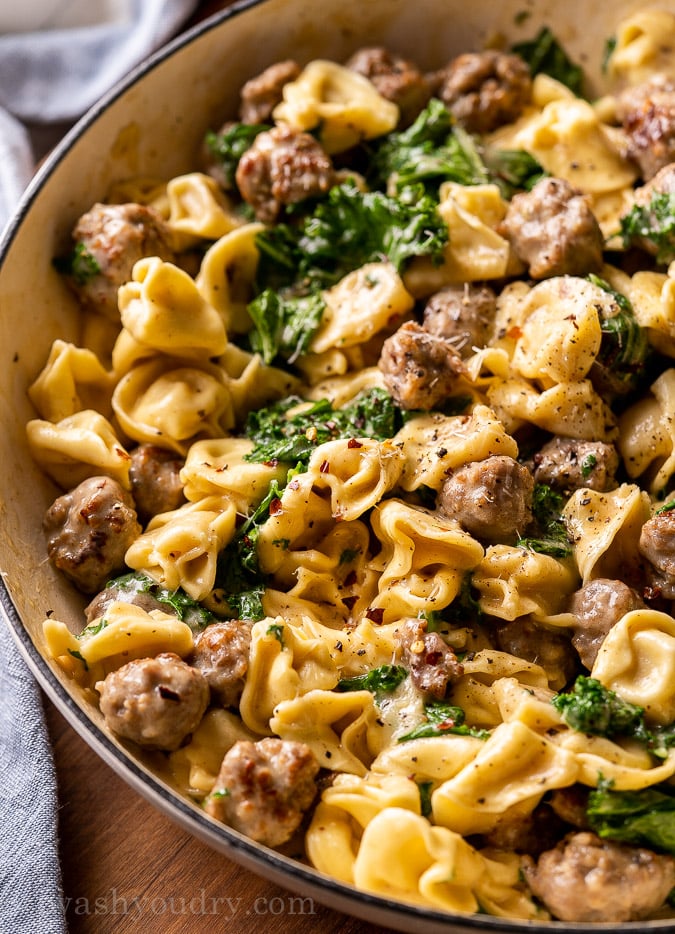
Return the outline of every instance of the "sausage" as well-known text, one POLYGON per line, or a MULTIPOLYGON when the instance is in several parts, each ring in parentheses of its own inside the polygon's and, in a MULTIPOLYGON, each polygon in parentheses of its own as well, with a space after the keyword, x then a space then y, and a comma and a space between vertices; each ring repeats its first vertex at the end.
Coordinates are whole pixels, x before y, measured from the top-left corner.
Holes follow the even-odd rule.
POLYGON ((609 443, 560 437, 554 437, 541 448, 532 458, 532 470, 535 483, 548 485, 558 490, 567 491, 586 488, 601 492, 606 492, 617 488, 616 473, 619 466, 619 458, 615 446, 609 443))
POLYGON ((649 562, 648 574, 654 596, 658 595, 670 600, 675 599, 675 510, 666 509, 662 512, 658 512, 643 524, 640 534, 638 546, 640 554, 649 562))
POLYGON ((593 833, 584 831, 567 835, 556 847, 541 854, 536 863, 524 857, 523 872, 533 894, 542 900, 555 919, 564 921, 585 922, 620 922, 644 919, 661 907, 675 882, 675 858, 669 855, 659 855, 645 848, 629 846, 601 839, 593 833))
POLYGON ((226 620, 210 624, 195 636, 193 650, 188 660, 189 664, 202 672, 209 685, 212 697, 226 707, 235 706, 241 697, 248 668, 249 652, 251 641, 251 625, 249 621, 235 620, 226 620))
POLYGON ((242 123, 249 124, 265 124, 272 121, 272 113, 275 107, 283 100, 283 88, 286 83, 293 81, 299 76, 301 69, 297 62, 289 59, 272 64, 257 76, 248 80, 242 87, 239 111, 239 116, 242 123))
POLYGON ((503 651, 541 666, 547 674, 549 685, 556 690, 561 690, 571 679, 577 671, 577 659, 568 633, 540 625, 527 615, 508 622, 499 622, 492 628, 497 647, 503 651))
POLYGON ((119 316, 117 297, 119 286, 131 280, 133 267, 137 260, 149 256, 159 256, 163 261, 173 262, 177 258, 171 244, 171 233, 162 216, 152 207, 134 203, 106 205, 98 202, 78 220, 71 234, 74 242, 83 246, 96 265, 98 272, 81 278, 69 278, 70 284, 85 308, 101 313, 118 324, 119 316))
POLYGON ((667 75, 656 75, 649 80, 639 85, 628 88, 619 95, 617 103, 617 116, 621 123, 627 138, 627 155, 638 165, 643 181, 649 181, 664 167, 675 160, 675 81, 667 75))
POLYGON ((369 79, 381 96, 394 103, 399 107, 400 114, 398 127, 402 128, 409 126, 424 108, 431 97, 431 88, 426 78, 414 62, 396 54, 383 47, 365 47, 358 50, 346 61, 345 66, 369 79))
POLYGON ((439 699, 445 698, 449 684, 461 677, 464 671, 454 652, 437 632, 427 632, 427 621, 420 619, 409 619, 397 630, 396 637, 402 649, 402 662, 410 671, 411 678, 415 686, 421 691, 439 699))
POLYGON ((175 653, 163 653, 154 658, 135 659, 109 674, 95 685, 100 694, 100 708, 110 729, 117 734, 144 747, 169 751, 175 750, 198 725, 204 714, 209 701, 209 688, 203 673, 189 666, 175 653))
POLYGON ((441 403, 451 394, 456 385, 458 377, 466 372, 463 362, 452 342, 427 331, 414 321, 407 321, 384 342, 378 364, 384 378, 385 386, 396 402, 404 409, 420 409, 429 410, 441 403))
POLYGON ((43 520, 43 530, 46 538, 48 556, 55 567, 64 574, 84 593, 92 594, 101 590, 107 580, 125 567, 124 557, 129 546, 142 532, 131 495, 116 481, 106 476, 87 478, 71 491, 57 498, 47 511, 43 520))
POLYGON ((488 285, 476 285, 468 282, 461 285, 447 286, 429 297, 423 312, 423 327, 428 332, 451 341, 463 360, 471 356, 474 348, 483 348, 489 339, 496 312, 496 295, 488 285))
POLYGON ((451 518, 455 518, 471 534, 482 541, 490 543, 513 543, 532 521, 532 505, 534 482, 530 471, 508 455, 493 455, 483 460, 471 462, 455 470, 444 482, 439 493, 437 505, 440 512, 451 518))
POLYGON ((486 134, 505 124, 515 121, 531 98, 532 82, 529 67, 519 56, 494 50, 487 50, 476 53, 465 53, 458 56, 442 69, 437 77, 437 95, 449 109, 459 124, 471 133, 486 134))
POLYGON ((626 613, 646 607, 638 592, 621 581, 602 578, 598 578, 587 583, 570 597, 569 610, 576 618, 572 643, 576 649, 583 665, 590 671, 594 664, 601 645, 610 630, 626 613))
POLYGON ((569 829, 547 803, 540 803, 531 813, 523 813, 517 808, 508 809, 500 818, 494 828, 484 835, 484 842, 489 847, 524 854, 537 855, 555 845, 560 836, 569 829))
POLYGON ((182 482, 180 478, 180 471, 184 465, 184 459, 172 451, 149 443, 139 445, 130 452, 131 460, 129 470, 129 477, 131 484, 131 490, 141 522, 145 525, 153 516, 176 509, 185 502, 182 482))
POLYGON ((499 226, 499 233, 507 239, 519 259, 529 267, 529 275, 536 280, 565 275, 583 276, 602 270, 604 237, 587 197, 562 178, 542 178, 529 192, 518 192, 510 201, 505 217, 499 226))
POLYGON ((244 740, 237 741, 225 755, 214 788, 204 803, 207 813, 253 839, 272 847, 278 846, 288 841, 300 824, 304 813, 313 802, 317 789, 315 780, 320 767, 311 749, 304 743, 267 737, 255 742, 244 740))
POLYGON ((235 176, 236 184, 243 199, 254 208, 257 219, 269 224, 277 219, 282 206, 301 202, 308 198, 325 194, 335 184, 335 174, 332 161, 317 140, 309 134, 284 125, 280 125, 268 131, 261 132, 239 160, 235 176))

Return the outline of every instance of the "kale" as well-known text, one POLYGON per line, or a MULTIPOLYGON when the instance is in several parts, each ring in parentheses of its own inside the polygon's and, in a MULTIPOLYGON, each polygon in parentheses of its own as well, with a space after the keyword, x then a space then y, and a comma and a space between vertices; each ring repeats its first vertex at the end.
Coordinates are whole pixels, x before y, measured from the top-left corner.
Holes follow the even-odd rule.
POLYGON ((451 113, 440 100, 433 98, 411 126, 400 132, 392 133, 385 137, 373 155, 369 178, 373 187, 384 187, 392 183, 397 192, 421 183, 429 193, 437 190, 442 181, 451 181, 464 185, 474 185, 488 181, 488 173, 479 155, 472 137, 459 126, 455 126, 451 113))
POLYGON ((601 682, 589 676, 579 675, 575 681, 571 692, 557 694, 550 701, 572 729, 593 735, 609 737, 623 736, 649 742, 651 737, 644 723, 644 708, 625 701, 613 691, 603 686, 601 682))
POLYGON ((124 600, 126 595, 132 599, 134 595, 146 594, 167 607, 167 612, 175 614, 179 620, 186 623, 193 631, 199 631, 214 621, 216 617, 209 610, 197 602, 181 589, 169 590, 141 572, 131 572, 113 579, 107 583, 106 587, 114 587, 119 593, 119 599, 124 600))
POLYGON ((505 198, 510 198, 517 190, 529 190, 546 172, 531 154, 520 150, 503 150, 476 139, 455 123, 449 110, 437 98, 433 98, 408 129, 386 136, 373 154, 369 180, 373 187, 392 187, 399 193, 415 185, 421 184, 429 195, 436 196, 441 182, 450 181, 463 185, 472 185, 493 182, 499 186, 505 198))
POLYGON ((285 646, 284 633, 284 626, 279 624, 270 624, 266 630, 266 634, 273 636, 280 643, 282 650, 285 646))
MULTIPOLYGON (((280 498, 282 491, 277 480, 273 480, 265 496, 256 509, 238 529, 233 540, 218 554, 215 587, 223 592, 223 597, 231 612, 239 619, 261 620, 265 615, 261 599, 266 586, 266 577, 260 568, 257 552, 257 544, 261 527, 273 511, 280 498)), ((288 471, 290 476, 295 471, 288 471)))
POLYGON ((358 436, 384 440, 393 436, 399 428, 399 411, 391 397, 385 390, 376 387, 359 393, 351 404, 335 410, 329 400, 320 400, 300 408, 303 400, 296 396, 289 397, 268 407, 249 413, 244 432, 254 443, 254 448, 246 457, 247 461, 260 462, 280 461, 306 464, 318 445, 334 439, 358 436))
POLYGON ((558 558, 568 557, 572 551, 565 526, 561 515, 564 504, 564 496, 546 484, 535 484, 533 494, 533 501, 532 505, 534 532, 530 537, 518 539, 516 546, 558 558))
POLYGON ((530 191, 538 181, 548 176, 547 172, 531 154, 524 150, 501 149, 490 145, 480 144, 479 151, 488 172, 490 181, 498 185, 503 197, 508 200, 516 193, 520 191, 530 191))
POLYGON ((97 260, 87 249, 82 241, 76 243, 71 252, 64 256, 56 257, 53 261, 54 268, 61 274, 70 277, 77 286, 84 286, 92 279, 101 273, 101 269, 97 260))
POLYGON ((253 124, 233 123, 220 133, 208 131, 204 140, 207 151, 211 154, 218 163, 227 186, 236 190, 235 174, 241 157, 250 147, 258 135, 262 132, 270 129, 270 126, 263 124, 253 124))
POLYGON ((325 303, 319 292, 314 292, 306 296, 283 297, 271 289, 266 289, 246 306, 254 326, 248 337, 253 351, 260 353, 265 363, 271 364, 278 355, 290 363, 294 363, 298 356, 306 352, 313 336, 320 324, 325 308, 325 303))
POLYGON ((602 336, 600 348, 593 365, 591 377, 597 388, 613 395, 625 395, 637 386, 638 382, 645 372, 651 349, 646 330, 639 324, 630 301, 627 296, 615 290, 603 279, 590 273, 587 279, 595 285, 610 294, 614 302, 612 313, 605 312, 600 314, 600 321, 602 336))
POLYGON ((362 675, 341 679, 335 689, 341 692, 368 690, 377 696, 383 693, 392 693, 408 675, 407 669, 403 666, 386 664, 371 670, 362 675))
POLYGON ((565 85, 577 96, 582 95, 584 77, 582 68, 570 60, 567 54, 552 32, 549 27, 542 27, 534 39, 515 44, 511 48, 512 53, 519 55, 528 65, 532 76, 542 73, 546 74, 565 85))
POLYGON ((314 211, 295 224, 282 223, 259 233, 255 240, 261 255, 255 284, 260 292, 269 287, 278 290, 292 287, 311 291, 332 285, 349 272, 369 262, 387 259, 400 271, 409 260, 415 256, 428 255, 439 262, 448 237, 447 229, 436 209, 436 203, 422 191, 409 189, 397 199, 378 191, 360 191, 350 179, 332 188, 326 198, 315 207, 314 211))
POLYGON ((431 796, 433 788, 433 782, 429 781, 418 782, 419 793, 420 797, 420 809, 422 817, 429 817, 432 813, 432 805, 431 796))
POLYGON ((611 782, 603 781, 589 795, 586 813, 591 827, 600 837, 675 855, 675 789, 665 784, 636 791, 615 791, 611 789, 611 782))
POLYGON ((614 34, 606 38, 604 43, 603 52, 601 59, 601 70, 602 74, 607 74, 611 58, 617 46, 617 38, 614 34))
POLYGON ((461 707, 451 705, 443 701, 435 701, 425 705, 425 711, 426 721, 420 724, 407 734, 398 737, 397 741, 402 742, 414 739, 443 736, 449 734, 467 735, 484 740, 488 738, 490 734, 488 730, 470 727, 465 724, 465 714, 461 707))
POLYGON ((624 247, 636 245, 651 245, 656 251, 656 259, 659 264, 669 264, 675 257, 675 193, 654 191, 647 205, 635 204, 620 220, 620 233, 624 247))

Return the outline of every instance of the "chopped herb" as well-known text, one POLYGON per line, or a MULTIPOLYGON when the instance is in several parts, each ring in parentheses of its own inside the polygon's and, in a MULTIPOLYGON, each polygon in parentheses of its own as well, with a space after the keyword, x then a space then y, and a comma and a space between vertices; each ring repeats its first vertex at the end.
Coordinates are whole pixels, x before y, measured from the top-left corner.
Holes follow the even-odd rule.
POLYGON ((519 538, 516 546, 558 558, 568 557, 572 552, 571 546, 562 517, 562 511, 564 504, 564 496, 546 484, 535 484, 533 495, 533 502, 532 506, 534 531, 532 535, 526 538, 519 538))
POLYGON ((666 265, 675 258, 675 193, 654 191, 647 206, 636 204, 620 220, 620 233, 625 247, 643 245, 647 242, 655 248, 657 262, 666 265))
POLYGON ((425 705, 426 722, 422 723, 405 735, 398 737, 398 743, 414 739, 443 736, 449 734, 467 735, 484 740, 488 738, 490 734, 488 730, 470 727, 465 724, 465 715, 462 708, 450 705, 442 700, 425 705))
POLYGON ((80 661, 84 666, 84 667, 87 672, 89 669, 88 664, 86 660, 78 650, 74 650, 69 648, 68 653, 73 657, 80 661))
POLYGON ((344 549, 341 554, 339 560, 339 565, 349 564, 353 562, 361 553, 360 547, 355 549, 344 549))
POLYGON ((221 133, 210 131, 205 135, 205 144, 208 151, 218 162, 223 174, 227 187, 236 189, 235 175, 241 157, 250 147, 258 135, 262 132, 270 129, 270 126, 262 124, 250 124, 234 123, 221 133))
POLYGON ((278 355, 290 363, 294 363, 299 356, 307 351, 312 338, 321 322, 326 304, 318 291, 305 296, 283 297, 272 289, 266 289, 246 306, 255 327, 249 334, 251 348, 256 352, 260 353, 265 363, 271 364, 278 355))
POLYGON ((70 253, 64 257, 55 258, 53 264, 59 273, 68 276, 79 286, 83 286, 102 272, 97 260, 87 249, 83 242, 78 242, 70 253))
POLYGON ((654 515, 658 515, 667 512, 669 512, 675 509, 675 500, 670 500, 655 510, 654 515))
POLYGON ((222 789, 215 790, 210 793, 211 798, 219 799, 231 796, 231 793, 226 787, 222 789))
POLYGON ((338 682, 336 690, 343 692, 365 690, 371 691, 375 695, 393 692, 409 674, 404 666, 390 665, 383 665, 368 672, 363 675, 342 679, 338 682))
POLYGON ((625 395, 636 387, 640 379, 645 373, 651 349, 646 330, 639 324, 630 301, 628 297, 616 291, 603 279, 591 273, 588 278, 593 284, 610 294, 614 304, 608 309, 603 306, 600 315, 600 322, 602 334, 601 345, 590 374, 596 388, 602 395, 603 390, 611 395, 625 395))
POLYGON ((81 633, 75 637, 79 640, 90 638, 100 633, 108 624, 106 620, 102 617, 97 623, 89 625, 83 629, 81 633))
POLYGON ((167 606, 167 611, 173 613, 181 621, 186 623, 194 632, 202 629, 214 621, 215 617, 210 611, 197 602, 181 589, 172 591, 162 586, 151 578, 141 572, 132 572, 113 579, 107 583, 106 587, 114 587, 119 594, 119 599, 124 601, 125 596, 131 598, 127 601, 132 603, 134 595, 147 594, 161 604, 167 606))
POLYGON ((597 457, 593 454, 588 454, 583 460, 581 466, 581 473, 583 478, 586 479, 590 476, 597 464, 597 457))
POLYGON ((512 45, 511 51, 520 56, 529 66, 533 77, 540 73, 546 74, 565 85, 577 96, 581 96, 583 87, 583 71, 581 67, 570 60, 567 54, 552 32, 549 27, 542 27, 534 39, 512 45))
POLYGON ((233 539, 218 555, 215 587, 223 592, 223 596, 231 611, 240 619, 260 620, 265 616, 262 600, 266 584, 266 577, 260 569, 257 552, 257 544, 260 528, 269 517, 271 504, 279 499, 282 492, 276 479, 271 484, 265 496, 253 514, 241 525, 233 539))
POLYGON ((284 633, 284 626, 280 624, 270 624, 266 630, 266 634, 272 636, 277 639, 280 644, 282 649, 285 648, 284 633))

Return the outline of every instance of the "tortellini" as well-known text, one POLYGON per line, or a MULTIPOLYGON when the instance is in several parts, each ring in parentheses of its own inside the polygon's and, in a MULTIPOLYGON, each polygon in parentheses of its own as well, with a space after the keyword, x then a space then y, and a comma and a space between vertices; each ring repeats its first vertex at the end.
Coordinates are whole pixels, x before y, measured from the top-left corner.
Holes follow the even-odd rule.
POLYGON ((323 59, 317 59, 307 65, 297 79, 284 85, 282 102, 273 110, 273 117, 277 122, 286 123, 303 131, 318 128, 319 138, 329 154, 338 153, 350 148, 360 141, 371 139, 389 132, 398 124, 399 106, 380 95, 370 81, 351 69, 323 59))

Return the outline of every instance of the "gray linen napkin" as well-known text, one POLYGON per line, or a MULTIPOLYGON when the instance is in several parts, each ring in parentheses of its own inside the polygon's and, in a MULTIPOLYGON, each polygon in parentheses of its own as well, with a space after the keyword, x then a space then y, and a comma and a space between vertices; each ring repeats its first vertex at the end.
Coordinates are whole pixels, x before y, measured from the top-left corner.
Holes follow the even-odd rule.
MULTIPOLYGON (((59 5, 60 14, 39 22, 40 30, 0 34, 0 233, 11 216, 42 152, 39 146, 53 144, 64 126, 74 123, 96 101, 148 55, 174 36, 199 4, 196 0, 72 0, 59 5), (78 6, 87 24, 77 19, 78 6)), ((63 934, 65 922, 58 853, 56 777, 40 691, 17 650, 4 620, 0 619, 0 890, 0 933, 5 934, 63 934)))

